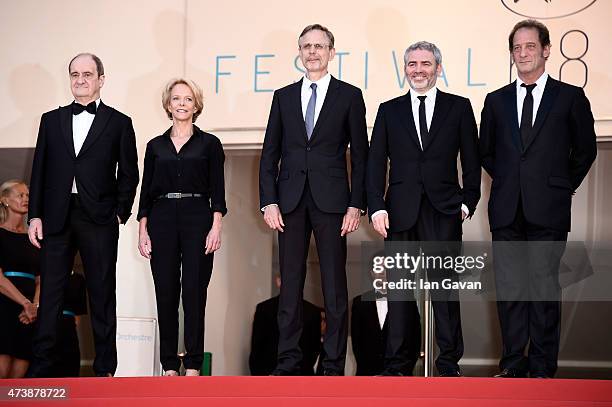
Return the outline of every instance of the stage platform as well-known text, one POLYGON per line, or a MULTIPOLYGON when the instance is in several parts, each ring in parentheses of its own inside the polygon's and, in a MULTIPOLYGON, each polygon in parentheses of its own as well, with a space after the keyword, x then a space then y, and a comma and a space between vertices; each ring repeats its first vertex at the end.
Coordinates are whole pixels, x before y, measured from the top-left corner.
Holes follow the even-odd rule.
POLYGON ((426 406, 431 407, 507 407, 612 406, 612 381, 599 380, 546 379, 443 378, 398 377, 225 377, 154 377, 132 378, 90 378, 1 380, 0 385, 2 389, 1 405, 35 407, 39 406, 136 407, 181 406, 231 406, 266 407, 274 406, 301 407, 347 406, 354 407, 426 406), (6 391, 11 388, 66 388, 66 399, 24 399, 9 401, 6 391))

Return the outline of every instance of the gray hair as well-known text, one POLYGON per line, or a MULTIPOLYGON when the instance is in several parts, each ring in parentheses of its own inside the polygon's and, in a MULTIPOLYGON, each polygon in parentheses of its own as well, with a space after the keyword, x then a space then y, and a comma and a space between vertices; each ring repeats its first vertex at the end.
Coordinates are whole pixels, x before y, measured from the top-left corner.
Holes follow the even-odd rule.
POLYGON ((432 52, 437 66, 442 63, 442 57, 441 53, 439 49, 435 44, 425 41, 419 41, 409 46, 406 50, 404 56, 404 62, 406 66, 408 62, 408 54, 413 51, 418 50, 423 50, 432 52))
POLYGON ((94 54, 92 53, 87 52, 83 52, 78 54, 71 59, 68 65, 68 69, 69 75, 71 72, 71 66, 74 61, 78 58, 82 56, 89 56, 94 61, 98 75, 98 77, 104 75, 104 67, 102 62, 100 58, 94 54))

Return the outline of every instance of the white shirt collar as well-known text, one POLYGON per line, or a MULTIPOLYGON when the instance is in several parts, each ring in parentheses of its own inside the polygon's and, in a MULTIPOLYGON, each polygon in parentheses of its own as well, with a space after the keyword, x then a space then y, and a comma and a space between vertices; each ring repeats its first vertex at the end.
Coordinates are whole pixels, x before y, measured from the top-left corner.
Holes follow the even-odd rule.
MULTIPOLYGON (((99 106, 101 102, 101 98, 99 98, 95 100, 96 105, 96 109, 100 107, 99 106)), ((75 100, 72 101, 75 103, 81 103, 75 100)))
POLYGON ((410 93, 411 101, 414 105, 415 101, 421 103, 417 96, 428 96, 425 100, 426 103, 434 103, 435 105, 435 101, 437 93, 437 89, 435 86, 429 90, 425 93, 424 94, 420 94, 411 89, 409 93, 410 93))
POLYGON ((302 88, 309 89, 312 83, 316 83, 317 85, 317 91, 328 88, 331 79, 331 75, 328 71, 324 76, 317 81, 311 81, 305 74, 303 80, 302 88))
MULTIPOLYGON (((543 92, 544 89, 549 75, 545 72, 536 80, 536 86, 534 90, 535 91, 539 92, 543 92)), ((527 91, 521 86, 524 82, 518 76, 516 81, 517 91, 521 91, 522 90, 527 91)))

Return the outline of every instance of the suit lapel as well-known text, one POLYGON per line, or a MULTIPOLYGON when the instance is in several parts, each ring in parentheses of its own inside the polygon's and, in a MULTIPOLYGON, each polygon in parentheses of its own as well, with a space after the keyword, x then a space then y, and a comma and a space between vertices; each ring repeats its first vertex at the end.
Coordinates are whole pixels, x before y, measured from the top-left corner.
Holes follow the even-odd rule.
POLYGON ((74 143, 72 127, 72 110, 70 105, 66 106, 60 107, 59 111, 61 131, 63 140, 66 144, 66 148, 73 159, 77 158, 76 157, 74 146, 74 143))
POLYGON ((109 120, 112 115, 112 109, 111 109, 100 101, 95 117, 81 149, 78 155, 82 155, 88 148, 92 146, 101 134, 105 128, 109 120))
POLYGON ((436 96, 433 115, 432 120, 428 134, 423 144, 423 151, 425 151, 432 142, 439 129, 446 118, 451 105, 450 101, 447 94, 439 90, 438 89, 436 96))
POLYGON ((310 141, 312 142, 326 118, 333 109, 333 107, 337 99, 339 92, 340 85, 338 80, 331 76, 329 86, 320 112, 313 130, 310 141))
POLYGON ((559 91, 558 82, 550 77, 548 77, 542 98, 539 105, 536 115, 536 119, 531 133, 524 149, 527 150, 540 131, 550 111, 559 91))
POLYGON ((300 127, 302 129, 302 133, 304 140, 307 140, 307 136, 304 119, 302 111, 301 90, 303 81, 303 77, 300 81, 294 83, 289 95, 290 99, 291 99, 296 121, 302 124, 300 127))
POLYGON ((409 92, 401 98, 396 105, 397 111, 397 115, 408 132, 410 136, 416 144, 419 150, 421 150, 421 146, 414 121, 410 94, 409 92))
POLYGON ((504 101, 506 114, 508 115, 507 119, 510 124, 513 143, 519 152, 522 150, 522 144, 520 134, 520 130, 518 120, 517 105, 516 82, 515 81, 505 87, 503 99, 504 101))

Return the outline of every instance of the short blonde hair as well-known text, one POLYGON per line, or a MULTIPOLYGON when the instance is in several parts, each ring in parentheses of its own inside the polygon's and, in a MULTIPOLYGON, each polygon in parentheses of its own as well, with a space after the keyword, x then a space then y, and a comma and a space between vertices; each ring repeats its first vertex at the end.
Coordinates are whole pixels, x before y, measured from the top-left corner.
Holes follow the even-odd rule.
MULTIPOLYGON (((6 181, 0 185, 0 199, 4 198, 9 196, 15 186, 20 185, 28 185, 24 181, 17 179, 12 179, 6 181)), ((8 209, 3 200, 0 204, 0 224, 4 223, 8 217, 8 209)))
POLYGON ((195 122, 198 117, 202 112, 203 108, 203 94, 201 88, 193 81, 189 79, 181 78, 174 78, 169 81, 166 85, 162 94, 162 106, 166 112, 169 119, 172 119, 172 115, 168 108, 170 100, 172 90, 175 86, 179 84, 183 84, 190 88, 194 96, 194 99, 196 110, 193 115, 192 121, 195 122))

